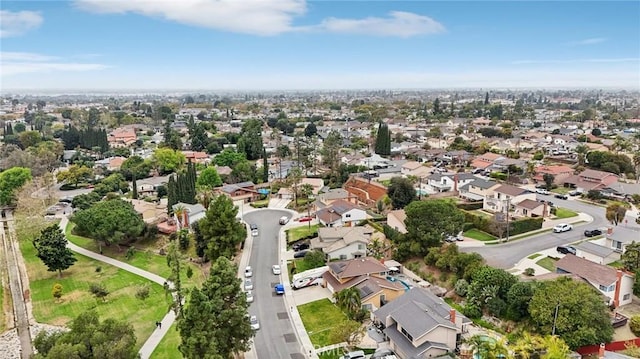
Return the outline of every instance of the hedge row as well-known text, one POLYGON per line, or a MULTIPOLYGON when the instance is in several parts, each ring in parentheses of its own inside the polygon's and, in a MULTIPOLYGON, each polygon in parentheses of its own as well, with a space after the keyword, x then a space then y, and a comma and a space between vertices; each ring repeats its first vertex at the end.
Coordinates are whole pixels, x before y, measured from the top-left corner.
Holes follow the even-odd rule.
MULTIPOLYGON (((480 230, 491 234, 498 237, 500 234, 495 226, 492 225, 494 219, 475 214, 475 213, 463 210, 465 217, 465 223, 464 228, 467 230, 471 228, 476 228, 480 230)), ((509 222, 509 235, 515 235, 525 233, 531 231, 537 230, 542 228, 543 218, 539 217, 535 218, 524 218, 509 222)))
POLYGON ((457 203, 456 205, 459 209, 468 211, 475 210, 483 208, 483 201, 478 201, 476 202, 471 202, 457 203))

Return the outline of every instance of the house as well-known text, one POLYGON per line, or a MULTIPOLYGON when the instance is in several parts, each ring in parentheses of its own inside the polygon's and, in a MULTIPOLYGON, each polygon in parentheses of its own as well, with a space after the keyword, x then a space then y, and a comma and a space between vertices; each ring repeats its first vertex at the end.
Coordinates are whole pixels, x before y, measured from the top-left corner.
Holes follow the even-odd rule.
POLYGON ((205 164, 211 163, 211 159, 207 153, 198 151, 182 151, 186 159, 187 164, 188 163, 205 164))
POLYGON ((493 195, 493 190, 501 185, 500 184, 490 180, 486 180, 477 178, 472 181, 459 187, 459 197, 472 201, 480 201, 485 199, 485 197, 493 195))
POLYGON ((318 237, 311 239, 310 248, 320 250, 325 254, 327 261, 336 259, 343 260, 358 258, 366 256, 367 252, 367 245, 369 244, 373 230, 365 226, 359 226, 355 227, 326 227, 318 229, 318 237))
POLYGON ((427 177, 427 182, 429 189, 435 193, 440 192, 457 191, 459 187, 469 183, 476 179, 477 179, 473 174, 467 173, 443 174, 436 174, 431 175, 427 177))
POLYGON ((350 260, 331 262, 328 264, 329 270, 322 275, 323 281, 323 286, 327 288, 332 294, 339 292, 344 289, 354 287, 358 289, 360 293, 362 307, 372 312, 397 298, 401 297, 408 288, 400 282, 387 279, 387 274, 389 270, 385 265, 376 259, 371 257, 365 257, 350 260))
POLYGON ((601 194, 606 197, 611 197, 619 199, 629 199, 632 195, 636 194, 640 194, 640 183, 634 183, 614 182, 601 190, 601 194))
POLYGON ((591 190, 601 190, 617 182, 618 180, 618 176, 612 173, 589 169, 587 169, 579 174, 570 176, 564 180, 564 186, 567 187, 575 188, 580 192, 586 193, 591 190))
POLYGON ((496 160, 506 158, 501 155, 489 152, 478 156, 471 162, 471 166, 475 169, 481 169, 483 170, 488 168, 493 165, 496 160))
POLYGON ((245 202, 250 202, 254 201, 259 197, 259 193, 257 191, 253 182, 249 181, 233 184, 228 184, 221 187, 217 189, 218 192, 228 196, 234 201, 238 201, 241 200, 245 202))
POLYGON ((576 256, 586 259, 592 262, 600 264, 607 265, 616 261, 620 259, 620 253, 614 250, 613 248, 597 244, 591 241, 582 242, 575 246, 576 250, 576 256))
POLYGON ((536 201, 536 194, 525 189, 511 185, 503 184, 493 189, 493 195, 485 197, 483 204, 483 209, 494 212, 504 212, 508 204, 512 207, 527 199, 536 201))
POLYGON ((419 162, 415 161, 406 161, 401 167, 401 174, 405 176, 413 175, 413 172, 419 168, 424 166, 423 165, 423 164, 419 162))
POLYGON ((335 189, 331 189, 325 192, 320 193, 316 198, 315 205, 316 210, 329 206, 334 202, 338 200, 356 201, 356 197, 351 195, 350 193, 345 190, 341 188, 337 188, 335 189))
POLYGON ((110 132, 107 136, 107 140, 110 148, 119 148, 128 147, 135 143, 137 139, 135 129, 131 128, 118 128, 110 132))
POLYGON ((407 233, 405 222, 406 218, 407 218, 404 209, 395 210, 391 211, 387 214, 387 225, 392 228, 402 233, 407 233))
POLYGON ((123 157, 117 156, 119 157, 114 157, 109 159, 107 170, 111 171, 115 171, 120 169, 121 166, 126 159, 127 158, 123 157))
POLYGON ((399 358, 404 359, 433 358, 454 352, 461 339, 462 334, 467 332, 467 328, 472 322, 467 318, 446 303, 443 299, 436 296, 427 289, 417 287, 413 287, 400 297, 377 310, 373 313, 374 319, 385 327, 384 332, 389 341, 389 345, 399 358))
POLYGON ((358 199, 358 201, 367 207, 373 207, 378 200, 387 194, 387 188, 381 184, 363 179, 356 176, 351 176, 344 185, 343 188, 358 199))
POLYGON ((544 183, 544 175, 547 174, 552 175, 554 178, 553 184, 562 185, 566 179, 574 174, 574 170, 570 167, 565 165, 551 165, 549 166, 545 165, 535 167, 533 179, 538 183, 544 183))
POLYGON ((133 206, 135 211, 139 213, 142 217, 143 221, 150 224, 159 222, 167 218, 167 209, 166 203, 160 202, 156 203, 137 199, 127 199, 133 206))
POLYGON ((550 215, 548 206, 546 202, 545 203, 530 199, 526 199, 516 204, 515 205, 515 211, 512 213, 517 216, 528 217, 546 217, 550 215))
POLYGON ((632 303, 634 275, 605 265, 592 262, 592 261, 572 255, 566 255, 556 262, 557 273, 567 273, 578 276, 594 287, 608 298, 608 305, 615 307, 632 303))
POLYGON ((612 232, 606 234, 604 245, 607 247, 611 248, 617 252, 622 253, 626 252, 626 247, 630 244, 634 242, 640 242, 640 239, 636 233, 630 230, 620 226, 615 228, 615 232, 611 231, 612 232))
POLYGON ((174 219, 177 221, 178 229, 191 227, 190 226, 194 223, 200 220, 206 216, 206 209, 202 205, 198 203, 194 204, 190 204, 179 202, 172 206, 172 210, 174 215, 174 219))
POLYGON ((362 221, 368 217, 366 211, 355 204, 344 200, 336 200, 331 205, 318 210, 316 213, 319 223, 328 227, 340 227, 344 226, 347 227, 352 226, 354 222, 362 221))

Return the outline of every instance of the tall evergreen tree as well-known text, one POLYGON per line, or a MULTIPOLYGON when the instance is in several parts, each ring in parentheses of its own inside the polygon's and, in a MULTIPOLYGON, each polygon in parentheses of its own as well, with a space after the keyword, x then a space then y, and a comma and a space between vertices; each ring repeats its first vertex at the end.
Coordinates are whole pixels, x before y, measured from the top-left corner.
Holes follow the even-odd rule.
POLYGON ((132 199, 138 199, 138 193, 136 179, 135 174, 134 174, 132 182, 132 199))
POLYGON ((168 202, 167 206, 167 210, 168 214, 172 214, 173 208, 173 206, 177 203, 178 203, 177 193, 176 182, 174 176, 175 175, 170 175, 168 180, 167 189, 168 202))
POLYGON ((196 182, 197 178, 196 169, 194 164, 190 162, 187 166, 187 170, 184 176, 184 198, 182 198, 182 202, 186 203, 193 204, 197 203, 196 196, 196 182))
POLYGON ((385 156, 390 154, 391 142, 391 134, 389 130, 388 125, 380 121, 377 133, 374 151, 377 154, 385 156))
POLYGON ((489 92, 487 91, 485 95, 484 106, 485 104, 485 106, 489 104, 489 92))
POLYGON ((266 151, 267 150, 263 149, 263 171, 262 178, 264 183, 270 182, 269 181, 269 169, 267 156, 266 151))

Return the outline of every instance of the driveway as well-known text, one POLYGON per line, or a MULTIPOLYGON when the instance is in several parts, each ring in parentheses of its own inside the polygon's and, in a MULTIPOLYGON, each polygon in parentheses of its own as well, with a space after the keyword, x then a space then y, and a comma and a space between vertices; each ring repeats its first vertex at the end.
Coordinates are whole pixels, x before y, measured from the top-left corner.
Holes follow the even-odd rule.
POLYGON ((293 296, 296 306, 297 306, 323 299, 331 298, 332 294, 328 289, 318 285, 299 289, 293 291, 293 296))

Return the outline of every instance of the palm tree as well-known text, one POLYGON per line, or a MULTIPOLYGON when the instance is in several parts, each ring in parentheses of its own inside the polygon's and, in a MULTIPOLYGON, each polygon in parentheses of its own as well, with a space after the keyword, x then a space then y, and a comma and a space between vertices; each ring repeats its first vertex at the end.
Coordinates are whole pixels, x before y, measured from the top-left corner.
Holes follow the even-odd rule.
POLYGON ((475 335, 466 341, 470 344, 474 351, 477 355, 479 359, 507 359, 512 357, 503 339, 498 340, 482 335, 475 335))
POLYGON ((186 208, 182 205, 176 205, 173 210, 173 212, 177 219, 179 226, 181 229, 184 225, 184 221, 186 213, 186 208))
POLYGON ((544 348, 543 339, 540 337, 535 335, 531 335, 527 332, 524 332, 521 337, 515 344, 512 348, 514 353, 514 357, 518 359, 530 359, 533 353, 538 353, 544 348))
MULTIPOLYGON (((311 206, 309 200, 310 198, 313 194, 313 187, 310 183, 306 183, 302 185, 300 190, 302 195, 304 196, 306 200, 306 204, 308 215, 309 218, 310 216, 310 208, 311 206)), ((311 221, 308 221, 308 225, 310 229, 311 223, 311 221)))
POLYGON ((635 168, 636 174, 636 181, 640 181, 640 151, 639 151, 635 153, 633 157, 633 163, 635 168))
POLYGON ((360 293, 358 289, 354 287, 350 287, 333 294, 339 307, 346 311, 348 315, 348 317, 353 318, 358 311, 360 310, 361 306, 361 300, 360 293))
POLYGON ((567 344, 560 337, 548 335, 543 340, 543 344, 546 349, 546 353, 541 356, 541 359, 568 359, 571 352, 567 344))
POLYGON ((585 163, 586 155, 589 151, 589 147, 583 144, 576 146, 575 151, 577 153, 578 165, 582 167, 585 163))

